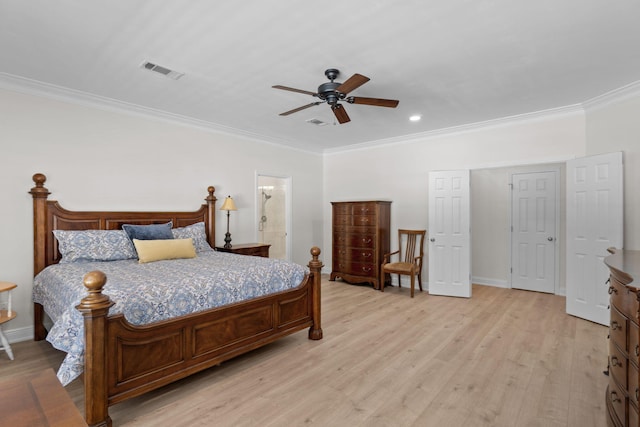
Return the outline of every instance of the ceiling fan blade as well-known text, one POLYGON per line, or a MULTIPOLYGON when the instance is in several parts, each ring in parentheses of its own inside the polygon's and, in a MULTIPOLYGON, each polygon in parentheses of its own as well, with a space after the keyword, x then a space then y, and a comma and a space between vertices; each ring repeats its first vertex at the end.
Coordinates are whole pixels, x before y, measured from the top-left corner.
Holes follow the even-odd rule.
POLYGON ((356 73, 338 87, 335 90, 341 93, 346 94, 354 90, 370 80, 368 77, 356 73))
POLYGON ((352 104, 359 104, 385 107, 394 108, 398 105, 399 101, 398 100, 382 99, 377 98, 355 97, 347 97, 346 101, 352 104))
POLYGON ((306 94, 313 96, 317 96, 317 93, 312 92, 298 89, 293 88, 280 85, 275 85, 271 87, 273 88, 290 91, 299 93, 306 94))
POLYGON ((286 116, 297 112, 311 107, 314 106, 318 105, 322 103, 322 101, 320 102, 314 102, 297 108, 278 114, 281 116, 286 116))
POLYGON ((336 104, 331 106, 331 108, 333 111, 335 116, 340 124, 346 123, 350 121, 350 119, 345 109, 344 108, 341 104, 336 104))

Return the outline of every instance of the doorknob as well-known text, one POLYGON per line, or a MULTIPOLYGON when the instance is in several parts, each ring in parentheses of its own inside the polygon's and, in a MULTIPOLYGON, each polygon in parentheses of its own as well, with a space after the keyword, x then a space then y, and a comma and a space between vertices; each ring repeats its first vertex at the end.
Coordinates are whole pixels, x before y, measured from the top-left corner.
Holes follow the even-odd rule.
POLYGON ((431 238, 430 240, 431 242, 435 242, 435 238, 431 238))
POLYGON ((553 241, 554 240, 553 237, 548 237, 547 240, 549 241, 553 241))

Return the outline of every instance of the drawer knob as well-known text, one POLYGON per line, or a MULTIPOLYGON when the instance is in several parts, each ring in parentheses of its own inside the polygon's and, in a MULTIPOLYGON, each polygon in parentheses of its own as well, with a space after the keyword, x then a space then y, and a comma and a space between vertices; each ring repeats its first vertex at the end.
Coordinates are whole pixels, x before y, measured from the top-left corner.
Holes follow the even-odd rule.
POLYGON ((372 269, 369 267, 364 267, 363 266, 362 271, 367 273, 371 272, 372 269))
POLYGON ((363 243, 367 243, 367 244, 372 242, 372 239, 368 238, 368 239, 366 238, 364 238, 362 239, 363 243))
POLYGON ((363 252, 362 255, 365 258, 370 258, 372 255, 372 253, 363 252))
POLYGON ((613 288, 615 287, 610 286, 608 290, 608 293, 611 294, 616 293, 616 294, 618 293, 617 289, 613 288))
POLYGON ((621 329, 620 326, 617 321, 612 321, 611 324, 611 329, 615 331, 615 330, 620 329, 621 329))
POLYGON ((610 393, 611 397, 611 401, 614 402, 621 402, 621 399, 617 397, 618 395, 616 391, 613 391, 610 393))
POLYGON ((622 364, 616 356, 612 356, 611 359, 611 365, 615 367, 615 366, 619 366, 622 367, 622 364))

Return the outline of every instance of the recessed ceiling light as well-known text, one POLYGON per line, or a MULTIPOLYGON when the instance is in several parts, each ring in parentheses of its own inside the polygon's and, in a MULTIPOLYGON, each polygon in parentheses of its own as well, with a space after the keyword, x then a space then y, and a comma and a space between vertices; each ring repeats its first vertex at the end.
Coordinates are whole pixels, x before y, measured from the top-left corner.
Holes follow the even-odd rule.
POLYGON ((413 115, 411 116, 410 116, 409 120, 414 122, 422 120, 421 119, 421 115, 413 115))

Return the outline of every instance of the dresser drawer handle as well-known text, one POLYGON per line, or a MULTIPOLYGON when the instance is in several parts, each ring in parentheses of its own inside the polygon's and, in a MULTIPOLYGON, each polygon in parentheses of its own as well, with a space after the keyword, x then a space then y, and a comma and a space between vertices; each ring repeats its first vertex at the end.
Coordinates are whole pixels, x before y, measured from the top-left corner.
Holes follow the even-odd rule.
POLYGON ((620 329, 622 329, 618 323, 617 321, 612 321, 611 324, 611 329, 615 331, 615 330, 620 329))
POLYGON ((611 359, 611 365, 615 367, 615 366, 619 366, 622 367, 622 364, 616 356, 612 356, 611 359))
POLYGON ((615 287, 610 286, 608 290, 608 293, 611 294, 615 292, 616 294, 618 293, 617 289, 613 288, 615 287))
POLYGON ((368 273, 372 271, 372 268, 368 267, 364 267, 363 266, 362 271, 368 273))
POLYGON ((368 252, 362 252, 362 256, 365 258, 369 258, 372 257, 372 253, 368 252))
POLYGON ((611 401, 614 402, 621 402, 621 399, 617 397, 618 395, 616 391, 613 391, 610 393, 611 397, 611 401))
POLYGON ((368 238, 369 239, 364 238, 363 237, 362 242, 367 244, 372 242, 372 239, 368 238))

